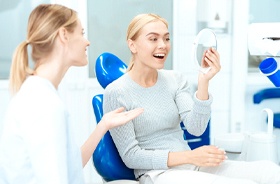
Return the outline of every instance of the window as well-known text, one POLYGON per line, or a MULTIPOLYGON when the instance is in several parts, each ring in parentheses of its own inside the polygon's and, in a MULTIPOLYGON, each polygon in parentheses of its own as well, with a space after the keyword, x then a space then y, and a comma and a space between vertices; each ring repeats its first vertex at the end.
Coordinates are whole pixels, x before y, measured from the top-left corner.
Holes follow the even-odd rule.
POLYGON ((8 79, 9 75, 10 67, 13 53, 18 44, 22 42, 26 39, 26 35, 28 18, 30 13, 34 7, 41 3, 50 3, 50 1, 44 0, 39 1, 37 0, 22 1, 16 0, 10 0, 8 1, 0 1, 0 18, 1 26, 0 33, 1 37, 0 46, 0 79, 8 79))
MULTIPOLYGON (((169 24, 169 31, 171 34, 171 43, 172 41, 172 28, 173 20, 172 22, 173 14, 173 0, 160 0, 160 4, 158 0, 148 0, 150 1, 142 0, 124 0, 120 1, 110 0, 87 0, 88 8, 88 37, 91 44, 88 51, 89 59, 89 77, 95 77, 94 69, 95 61, 98 56, 104 52, 110 52, 118 56, 123 61, 128 64, 131 55, 129 50, 126 44, 126 30, 128 25, 132 18, 138 14, 143 13, 155 13, 161 16, 167 20, 169 24)), ((172 69, 172 49, 167 59, 165 66, 166 69, 172 69)))

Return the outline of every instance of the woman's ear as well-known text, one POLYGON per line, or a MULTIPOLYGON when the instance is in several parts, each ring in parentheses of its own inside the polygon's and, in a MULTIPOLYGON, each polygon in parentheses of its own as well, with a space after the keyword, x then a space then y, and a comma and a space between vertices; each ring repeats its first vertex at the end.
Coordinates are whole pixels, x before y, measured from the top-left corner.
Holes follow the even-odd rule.
POLYGON ((135 46, 135 44, 133 40, 129 39, 128 38, 127 43, 129 48, 131 52, 135 54, 137 50, 135 46))
POLYGON ((60 40, 60 41, 64 43, 68 41, 68 34, 67 30, 63 27, 61 27, 60 29, 59 27, 58 33, 58 37, 60 40))

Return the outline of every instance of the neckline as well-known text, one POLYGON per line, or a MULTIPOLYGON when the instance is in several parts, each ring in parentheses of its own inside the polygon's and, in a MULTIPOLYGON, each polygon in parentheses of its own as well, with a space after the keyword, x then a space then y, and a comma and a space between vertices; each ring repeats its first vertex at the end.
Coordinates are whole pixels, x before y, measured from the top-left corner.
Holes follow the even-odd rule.
POLYGON ((134 87, 140 88, 143 89, 151 89, 157 86, 161 78, 161 73, 158 69, 157 73, 158 71, 158 75, 157 80, 154 85, 147 87, 145 87, 139 84, 132 79, 128 73, 126 73, 127 77, 134 87))
POLYGON ((30 80, 37 80, 38 82, 38 80, 45 83, 46 84, 51 87, 54 91, 58 91, 58 89, 56 89, 52 82, 49 80, 43 77, 35 75, 30 75, 32 76, 27 76, 29 77, 25 80, 29 79, 30 80))

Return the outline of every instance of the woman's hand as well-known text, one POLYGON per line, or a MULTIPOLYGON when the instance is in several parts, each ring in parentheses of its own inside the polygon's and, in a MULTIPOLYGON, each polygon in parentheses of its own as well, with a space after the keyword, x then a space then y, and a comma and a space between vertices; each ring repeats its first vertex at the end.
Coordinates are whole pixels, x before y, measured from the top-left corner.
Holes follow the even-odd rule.
POLYGON ((201 66, 204 67, 211 67, 211 68, 207 73, 199 72, 198 83, 197 98, 201 100, 207 100, 208 98, 208 91, 209 81, 219 72, 221 68, 220 61, 220 56, 218 52, 214 48, 210 48, 204 53, 201 66))
POLYGON ((226 155, 224 151, 216 147, 216 146, 211 145, 209 146, 205 146, 199 147, 193 150, 184 151, 178 152, 169 152, 167 165, 170 167, 176 166, 184 164, 190 164, 198 166, 202 166, 206 167, 211 166, 216 166, 220 164, 226 159, 227 159, 226 155))
POLYGON ((126 109, 122 107, 107 113, 103 115, 101 122, 102 120, 102 122, 105 126, 107 130, 108 130, 115 127, 122 125, 128 122, 136 117, 141 114, 144 110, 143 108, 138 108, 128 111, 123 111, 126 109))
POLYGON ((202 58, 201 67, 205 68, 206 67, 210 67, 211 69, 206 73, 201 73, 199 77, 204 78, 204 79, 209 81, 211 79, 219 72, 221 68, 220 61, 220 56, 216 49, 212 48, 211 48, 206 51, 205 51, 203 56, 202 58))
POLYGON ((222 150, 215 146, 202 146, 191 151, 190 155, 191 163, 197 166, 217 166, 220 164, 227 158, 224 150, 222 150))
POLYGON ((99 142, 105 133, 110 129, 124 124, 128 122, 139 115, 143 112, 143 108, 137 108, 133 110, 129 111, 124 111, 123 107, 107 113, 105 114, 104 114, 101 120, 97 125, 94 131, 93 131, 89 137, 82 146, 81 148, 83 165, 84 167, 88 161, 91 157, 99 142))

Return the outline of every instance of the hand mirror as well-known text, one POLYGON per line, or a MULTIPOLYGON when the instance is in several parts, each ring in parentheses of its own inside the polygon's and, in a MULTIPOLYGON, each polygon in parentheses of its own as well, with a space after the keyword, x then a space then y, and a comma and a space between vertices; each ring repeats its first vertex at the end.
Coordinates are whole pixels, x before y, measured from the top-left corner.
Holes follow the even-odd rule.
POLYGON ((194 41, 193 50, 193 56, 195 64, 196 64, 201 72, 206 73, 211 69, 211 67, 203 65, 204 60, 203 55, 205 51, 212 47, 216 49, 217 49, 217 41, 216 36, 213 30, 209 29, 210 28, 207 28, 203 29, 199 32, 194 41))

